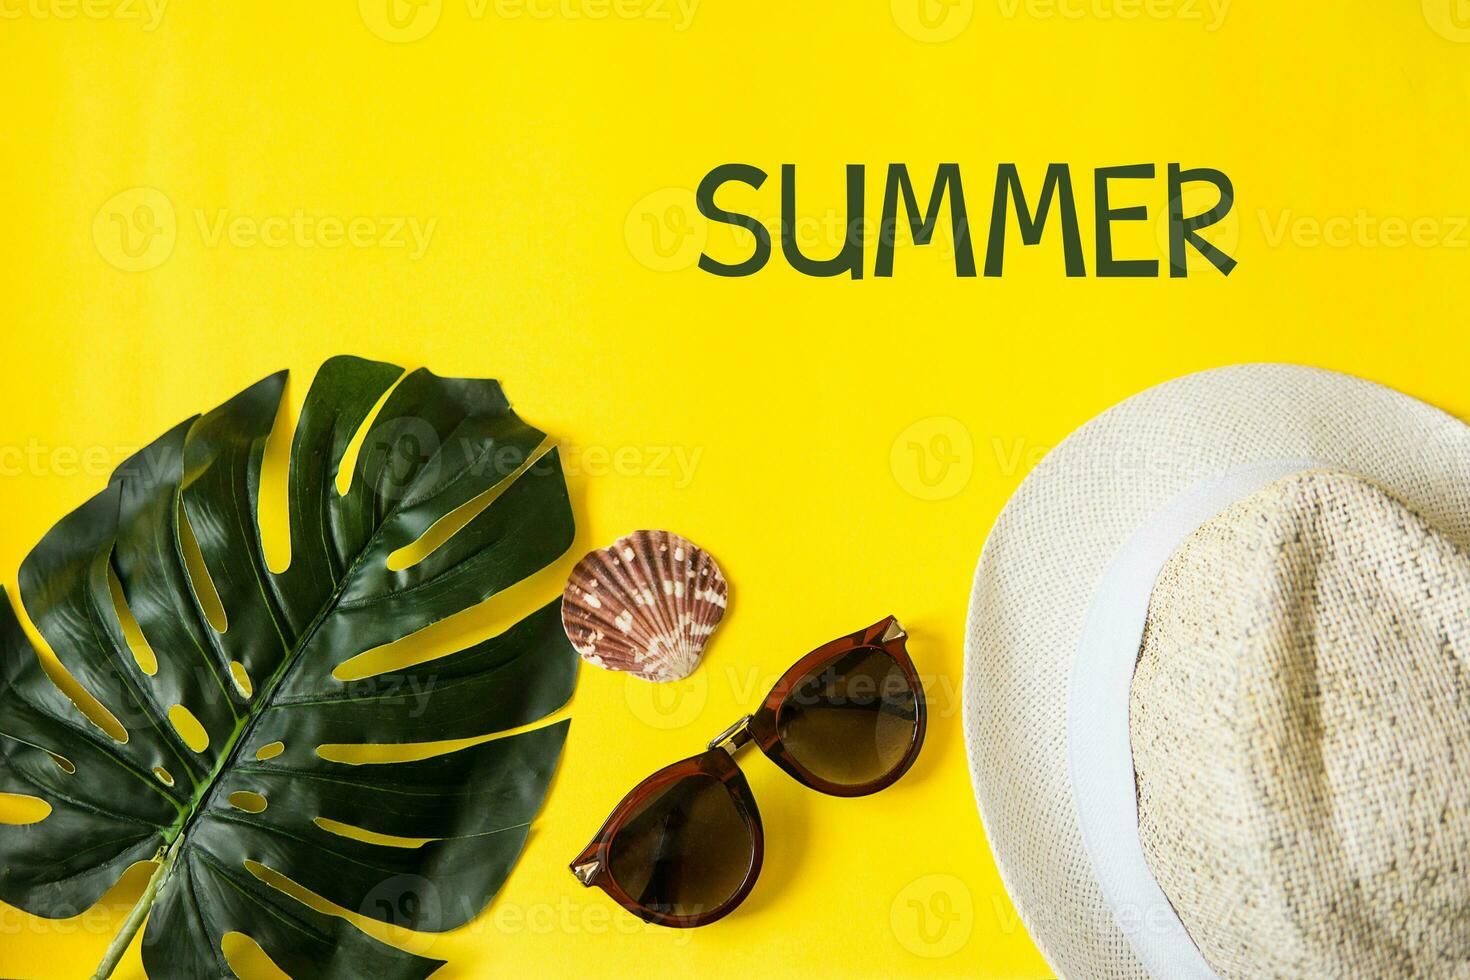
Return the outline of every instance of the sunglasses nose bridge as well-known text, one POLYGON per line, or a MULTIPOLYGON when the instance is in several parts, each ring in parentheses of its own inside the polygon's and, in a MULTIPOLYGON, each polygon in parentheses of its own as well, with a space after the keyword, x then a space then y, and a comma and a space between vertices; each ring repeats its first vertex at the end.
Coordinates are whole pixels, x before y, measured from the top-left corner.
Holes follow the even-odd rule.
POLYGON ((709 742, 707 748, 711 750, 718 748, 724 748, 732 757, 739 748, 753 740, 749 729, 754 716, 748 714, 736 722, 715 738, 709 742))

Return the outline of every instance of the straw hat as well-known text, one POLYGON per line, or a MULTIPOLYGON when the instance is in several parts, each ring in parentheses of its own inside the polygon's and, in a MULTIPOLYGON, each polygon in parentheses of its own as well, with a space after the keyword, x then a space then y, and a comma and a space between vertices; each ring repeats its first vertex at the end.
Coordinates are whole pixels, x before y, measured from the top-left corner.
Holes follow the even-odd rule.
POLYGON ((1182 378, 1136 396, 1081 428, 1038 465, 999 517, 980 560, 971 601, 966 658, 966 739, 980 812, 1006 886, 1045 957, 1061 977, 1082 980, 1297 977, 1470 977, 1470 427, 1403 394, 1348 376, 1296 366, 1247 365, 1182 378))

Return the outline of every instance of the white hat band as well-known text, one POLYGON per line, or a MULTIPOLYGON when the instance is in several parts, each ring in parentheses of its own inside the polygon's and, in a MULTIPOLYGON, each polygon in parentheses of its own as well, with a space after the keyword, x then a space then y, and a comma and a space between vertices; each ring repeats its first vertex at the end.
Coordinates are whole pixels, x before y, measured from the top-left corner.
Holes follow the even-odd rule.
POLYGON ((1220 980, 1196 947, 1147 864, 1141 839, 1129 721, 1130 691, 1154 585, 1169 558, 1186 539, 1226 507, 1283 478, 1323 465, 1312 460, 1283 460, 1251 464, 1208 477, 1181 494, 1139 528, 1112 559, 1098 585, 1079 643, 1070 679, 1068 722, 1069 768, 1082 837, 1095 874, 1115 921, 1151 975, 1172 980, 1220 980))

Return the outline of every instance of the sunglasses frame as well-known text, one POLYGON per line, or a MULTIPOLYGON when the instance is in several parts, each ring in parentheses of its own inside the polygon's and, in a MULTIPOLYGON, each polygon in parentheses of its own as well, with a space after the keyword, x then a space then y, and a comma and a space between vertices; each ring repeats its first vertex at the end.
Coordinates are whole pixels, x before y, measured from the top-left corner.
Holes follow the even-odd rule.
POLYGON ((890 786, 910 770, 923 745, 928 721, 923 685, 905 647, 907 633, 892 615, 868 628, 824 644, 789 667, 756 709, 711 741, 705 752, 662 768, 643 780, 620 801, 593 839, 569 867, 584 887, 599 887, 634 916, 652 923, 677 928, 691 928, 709 924, 726 916, 744 901, 758 879, 764 856, 764 833, 755 797, 734 756, 739 748, 753 741, 769 759, 803 785, 832 796, 851 797, 870 795, 890 786), (673 915, 641 905, 620 886, 609 869, 610 846, 626 822, 648 801, 674 782, 698 775, 719 781, 730 794, 752 840, 751 860, 740 887, 719 907, 693 915, 673 915), (781 744, 780 711, 800 682, 824 664, 863 647, 880 649, 897 663, 915 695, 915 731, 907 751, 894 768, 880 778, 863 784, 836 784, 812 774, 781 744))

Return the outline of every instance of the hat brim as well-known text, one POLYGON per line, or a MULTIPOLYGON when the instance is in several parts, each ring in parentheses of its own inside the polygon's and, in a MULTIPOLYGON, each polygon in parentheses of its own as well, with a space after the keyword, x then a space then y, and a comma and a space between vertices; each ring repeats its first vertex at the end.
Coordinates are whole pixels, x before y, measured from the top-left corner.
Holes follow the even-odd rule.
POLYGON ((1279 459, 1314 459, 1365 477, 1399 498, 1462 548, 1470 546, 1470 426, 1395 390, 1346 375, 1301 366, 1254 364, 1223 368, 1170 381, 1117 405, 1072 434, 1035 468, 999 515, 982 552, 971 596, 965 658, 964 723, 971 773, 982 820, 1004 884, 1043 955, 1061 978, 1127 980, 1151 978, 1104 897, 1080 830, 1068 761, 1069 685, 1075 653, 1095 591, 1111 560, 1140 527, 1201 480, 1241 467, 1279 459))

